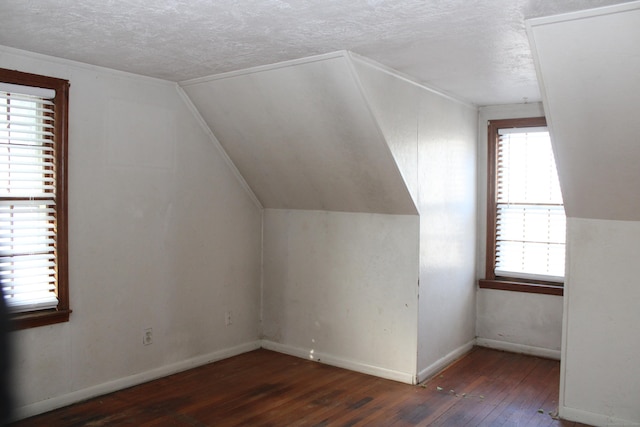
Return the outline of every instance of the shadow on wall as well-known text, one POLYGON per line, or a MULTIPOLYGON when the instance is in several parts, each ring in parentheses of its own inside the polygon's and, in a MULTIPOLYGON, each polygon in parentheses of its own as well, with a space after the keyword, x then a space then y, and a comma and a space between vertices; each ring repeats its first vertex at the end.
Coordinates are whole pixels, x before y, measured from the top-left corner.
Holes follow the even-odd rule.
POLYGON ((9 330, 10 326, 7 307, 5 302, 4 293, 0 286, 0 426, 8 425, 12 415, 12 407, 11 378, 11 339, 9 330))

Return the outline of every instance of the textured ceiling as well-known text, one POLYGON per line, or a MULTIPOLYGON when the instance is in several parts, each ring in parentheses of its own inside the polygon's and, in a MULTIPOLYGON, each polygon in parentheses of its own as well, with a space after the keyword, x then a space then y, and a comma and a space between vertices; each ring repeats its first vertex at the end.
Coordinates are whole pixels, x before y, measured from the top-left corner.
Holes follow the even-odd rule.
POLYGON ((7 46, 174 81, 179 81, 340 50, 349 50, 377 61, 428 85, 480 105, 541 100, 525 28, 524 19, 584 9, 623 2, 618 0, 265 0, 3 0, 0 4, 0 44, 7 46))

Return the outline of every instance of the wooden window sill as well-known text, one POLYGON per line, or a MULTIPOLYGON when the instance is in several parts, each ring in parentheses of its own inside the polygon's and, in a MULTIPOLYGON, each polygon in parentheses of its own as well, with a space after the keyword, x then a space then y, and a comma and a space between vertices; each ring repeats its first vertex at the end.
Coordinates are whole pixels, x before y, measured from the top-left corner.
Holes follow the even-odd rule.
POLYGON ((563 296, 564 289, 562 285, 557 285, 534 283, 519 282, 506 280, 494 279, 479 279, 479 288, 521 292, 542 294, 563 296))
POLYGON ((45 310, 41 311, 12 314, 10 317, 10 326, 12 330, 19 330, 42 326, 59 323, 68 322, 71 310, 45 310))

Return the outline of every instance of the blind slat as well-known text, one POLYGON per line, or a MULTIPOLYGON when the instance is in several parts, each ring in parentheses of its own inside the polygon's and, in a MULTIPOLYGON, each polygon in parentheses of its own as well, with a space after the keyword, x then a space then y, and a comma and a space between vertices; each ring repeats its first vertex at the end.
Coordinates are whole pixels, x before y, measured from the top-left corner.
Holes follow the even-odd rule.
POLYGON ((14 272, 12 273, 6 273, 6 277, 23 277, 36 274, 36 272, 44 268, 49 268, 53 269, 55 266, 55 262, 48 260, 41 260, 38 262, 29 263, 25 264, 11 265, 11 267, 14 272))
POLYGON ((28 288, 38 289, 42 289, 46 288, 48 291, 55 283, 55 269, 48 269, 44 271, 38 271, 34 268, 27 270, 19 271, 2 275, 2 283, 3 289, 10 288, 12 293, 17 294, 23 292, 30 292, 28 288), (20 286, 16 286, 16 284, 20 284, 20 286), (45 286, 45 284, 49 284, 49 286, 45 286))
POLYGON ((0 82, 0 98, 7 97, 6 93, 11 93, 11 97, 17 97, 30 100, 34 98, 41 100, 45 103, 50 104, 52 103, 46 99, 53 99, 55 96, 55 90, 51 89, 29 86, 0 82))
MULTIPOLYGON (((50 160, 50 164, 54 164, 54 157, 52 154, 40 153, 17 152, 13 152, 9 155, 5 154, 7 153, 2 153, 3 161, 6 164, 12 164, 7 158, 11 158, 15 157, 24 158, 34 159, 28 163, 22 163, 25 164, 35 164, 39 161, 35 159, 44 159, 50 160)), ((41 151, 40 149, 36 151, 41 151)))
MULTIPOLYGON (((54 183, 55 179, 51 176, 47 176, 43 173, 37 174, 38 176, 31 176, 36 174, 37 173, 31 173, 27 176, 22 177, 18 175, 27 175, 23 172, 16 176, 18 174, 11 173, 10 177, 3 179, 0 176, 0 182, 2 182, 2 185, 10 188, 18 183, 23 186, 33 187, 35 183, 54 183)), ((42 185, 37 185, 39 189, 42 185)))
POLYGON ((39 121, 39 127, 46 129, 53 129, 54 125, 52 122, 52 117, 45 115, 37 114, 20 114, 12 111, 10 114, 0 114, 0 125, 2 125, 2 133, 7 135, 8 131, 13 132, 18 126, 33 126, 32 122, 34 119, 39 121), (11 128, 7 130, 7 125, 11 125, 11 128))
POLYGON ((25 263, 38 262, 44 260, 55 260, 55 256, 52 252, 47 254, 33 255, 27 255, 7 257, 0 257, 0 267, 5 268, 7 263, 25 263))
POLYGON ((3 156, 7 156, 7 153, 4 153, 3 150, 9 150, 7 149, 15 150, 19 149, 28 150, 38 150, 42 151, 53 152, 55 149, 52 144, 52 140, 47 139, 42 141, 46 142, 48 144, 18 144, 13 138, 11 144, 3 143, 0 138, 0 152, 3 156))
MULTIPOLYGON (((53 139, 47 138, 43 138, 38 135, 34 135, 27 137, 15 135, 10 138, 13 142, 35 142, 39 144, 44 144, 48 143, 51 144, 53 139)), ((9 138, 1 133, 0 134, 0 142, 5 145, 7 144, 6 142, 9 138)), ((11 144, 14 145, 18 144, 11 144)))
POLYGON ((52 309, 56 308, 58 304, 58 300, 53 292, 49 292, 45 293, 39 293, 23 298, 19 298, 15 296, 12 298, 5 298, 9 311, 18 313, 23 312, 41 310, 52 309))
POLYGON ((52 239, 45 236, 40 236, 41 238, 37 240, 29 237, 25 237, 18 240, 14 239, 10 244, 0 244, 0 252, 1 256, 5 256, 11 252, 15 252, 23 254, 48 252, 48 248, 44 247, 50 245, 55 245, 55 239, 52 239))
MULTIPOLYGON (((40 206, 56 206, 55 200, 51 199, 47 200, 12 200, 4 198, 0 198, 0 214, 9 212, 13 213, 18 212, 31 212, 40 211, 40 206)), ((56 211, 52 208, 47 208, 50 213, 56 211)))

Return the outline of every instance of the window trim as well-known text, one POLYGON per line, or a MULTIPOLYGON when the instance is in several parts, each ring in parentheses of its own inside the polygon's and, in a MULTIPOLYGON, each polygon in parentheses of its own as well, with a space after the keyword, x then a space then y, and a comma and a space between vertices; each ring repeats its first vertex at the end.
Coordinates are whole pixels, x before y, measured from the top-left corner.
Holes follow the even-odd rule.
POLYGON ((531 117, 524 118, 489 120, 487 124, 488 129, 487 140, 488 155, 487 160, 487 201, 485 279, 479 279, 479 287, 482 288, 563 296, 564 291, 564 284, 552 282, 495 276, 494 267, 496 252, 496 225, 497 207, 495 202, 496 198, 496 173, 498 129, 548 126, 545 117, 531 117))
POLYGON ((54 103, 56 112, 54 120, 54 130, 56 137, 55 151, 56 161, 56 202, 57 216, 56 220, 57 230, 56 242, 57 252, 57 289, 58 305, 56 309, 42 310, 11 314, 11 327, 15 330, 24 329, 58 323, 67 322, 71 311, 69 303, 68 250, 68 119, 69 81, 57 78, 0 68, 0 81, 7 83, 52 89, 56 92, 54 103))

